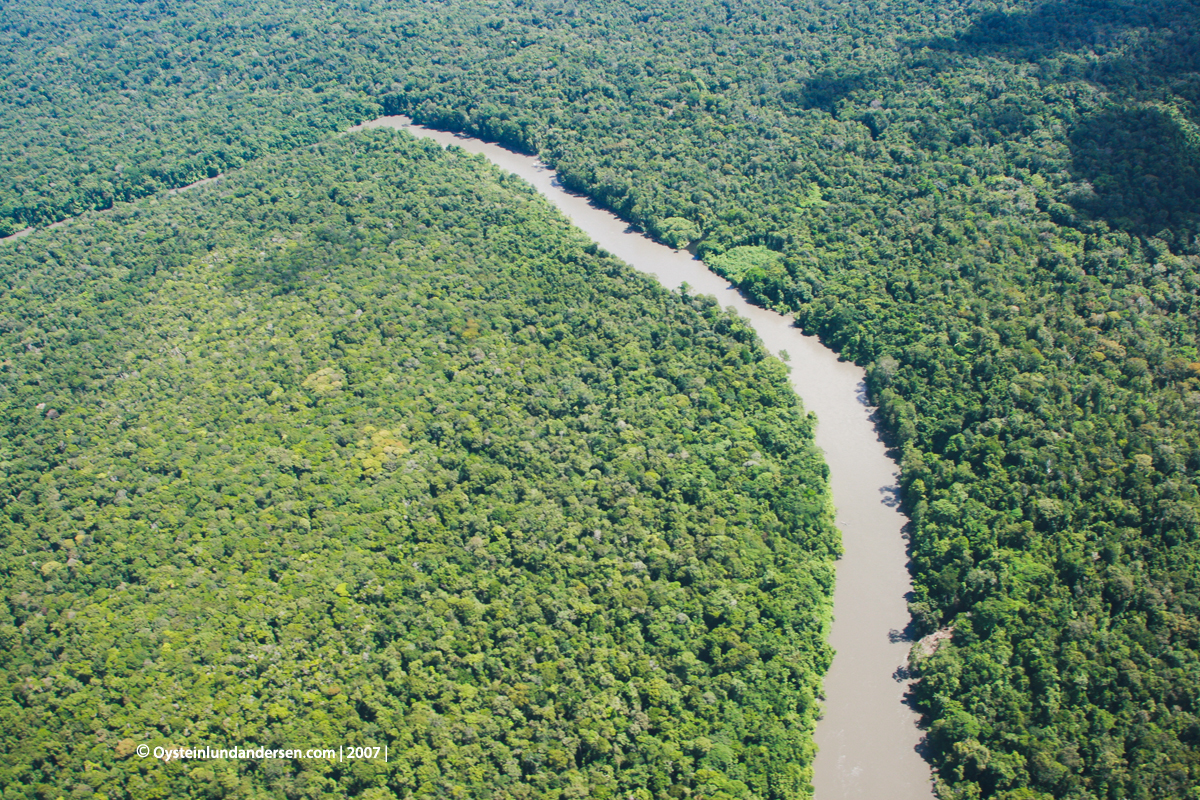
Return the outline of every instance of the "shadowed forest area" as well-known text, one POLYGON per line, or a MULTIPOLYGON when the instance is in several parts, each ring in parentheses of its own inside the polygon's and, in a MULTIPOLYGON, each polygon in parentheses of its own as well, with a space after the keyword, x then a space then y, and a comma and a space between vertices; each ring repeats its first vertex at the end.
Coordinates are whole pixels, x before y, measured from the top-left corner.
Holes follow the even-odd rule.
POLYGON ((1068 132, 1073 176, 1087 184, 1072 199, 1075 209, 1144 236, 1193 226, 1200 212, 1200 104, 1200 9, 1195 3, 1070 2, 1044 4, 1028 12, 986 13, 954 39, 930 42, 931 46, 975 57, 988 57, 1035 65, 1045 79, 1066 82, 1080 78, 1114 92, 1121 107, 1106 109, 1075 121, 1068 132), (1122 53, 1122 39, 1139 37, 1141 46, 1131 53, 1122 53))

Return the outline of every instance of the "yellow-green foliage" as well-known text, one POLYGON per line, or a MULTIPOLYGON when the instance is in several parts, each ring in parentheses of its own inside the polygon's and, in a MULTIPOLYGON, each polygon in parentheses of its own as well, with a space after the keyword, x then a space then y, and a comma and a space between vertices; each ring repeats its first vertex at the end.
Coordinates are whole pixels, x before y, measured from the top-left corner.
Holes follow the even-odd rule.
POLYGON ((330 367, 325 367, 318 370, 304 379, 301 385, 319 395, 326 395, 333 394, 340 390, 344 383, 344 375, 334 368, 330 367))
POLYGON ((705 262, 714 270, 734 283, 740 283, 755 279, 777 279, 785 274, 782 257, 779 253, 763 246, 749 245, 735 247, 722 253, 712 253, 705 257, 705 262))

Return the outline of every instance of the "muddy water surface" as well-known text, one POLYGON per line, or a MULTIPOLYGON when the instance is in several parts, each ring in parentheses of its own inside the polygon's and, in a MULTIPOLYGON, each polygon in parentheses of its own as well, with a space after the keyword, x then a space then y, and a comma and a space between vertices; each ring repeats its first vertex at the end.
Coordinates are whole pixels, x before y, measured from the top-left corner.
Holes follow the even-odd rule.
POLYGON ((927 800, 932 797, 929 765, 916 753, 920 738, 915 715, 903 702, 908 683, 901 677, 910 645, 899 634, 909 622, 904 595, 911 589, 902 529, 907 520, 896 508, 898 466, 888 456, 865 400, 864 371, 793 327, 790 318, 749 304, 730 284, 689 253, 670 249, 634 231, 616 216, 563 189, 553 170, 535 159, 480 140, 412 125, 406 117, 384 117, 354 128, 391 127, 486 156, 493 163, 527 180, 606 250, 674 290, 686 282, 694 293, 711 295, 749 320, 771 353, 788 352, 792 383, 807 408, 817 415, 816 442, 825 452, 845 553, 838 565, 831 644, 838 653, 825 680, 825 711, 815 734, 820 749, 815 766, 816 800, 927 800))

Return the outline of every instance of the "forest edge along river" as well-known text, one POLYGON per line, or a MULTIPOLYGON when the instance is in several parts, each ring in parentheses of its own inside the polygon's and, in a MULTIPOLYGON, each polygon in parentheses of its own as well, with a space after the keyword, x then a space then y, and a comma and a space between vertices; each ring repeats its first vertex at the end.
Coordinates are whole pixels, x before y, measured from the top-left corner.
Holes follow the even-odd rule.
POLYGON ((858 799, 916 800, 933 797, 929 765, 919 755, 918 715, 905 702, 907 657, 911 644, 902 633, 910 622, 905 599, 911 588, 904 530, 907 520, 898 507, 898 465, 890 458, 867 403, 863 368, 839 359, 836 353, 793 326, 791 318, 748 303, 733 286, 688 252, 674 250, 630 229, 626 221, 563 188, 553 170, 538 160, 477 139, 414 125, 404 116, 379 117, 350 130, 389 127, 484 156, 495 165, 525 179, 604 249, 673 290, 686 282, 695 293, 711 295, 749 321, 770 352, 788 351, 792 384, 807 409, 817 416, 816 442, 825 455, 845 553, 838 563, 831 642, 837 653, 824 684, 824 709, 815 734, 819 750, 815 763, 816 800, 858 799))

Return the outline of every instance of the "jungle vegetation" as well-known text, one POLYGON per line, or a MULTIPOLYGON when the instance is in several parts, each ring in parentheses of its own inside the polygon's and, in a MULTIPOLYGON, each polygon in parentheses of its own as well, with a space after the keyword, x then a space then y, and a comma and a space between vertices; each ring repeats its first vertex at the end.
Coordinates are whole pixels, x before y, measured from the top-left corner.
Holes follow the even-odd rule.
POLYGON ((671 295, 602 254, 523 184, 466 155, 382 131, 263 160, 208 188, 88 217, 0 252, 4 277, 4 620, 4 796, 98 793, 111 797, 376 795, 379 790, 426 795, 605 797, 684 786, 708 796, 799 796, 808 785, 815 698, 830 653, 823 639, 836 545, 821 461, 780 362, 767 358, 748 329, 709 300, 671 295), (160 764, 128 756, 127 736, 137 743, 390 744, 390 764, 160 764))
POLYGON ((902 459, 903 499, 913 519, 914 635, 952 627, 954 639, 914 666, 942 794, 949 798, 1194 798, 1200 781, 1200 533, 1197 471, 1200 466, 1200 311, 1200 46, 1195 3, 1133 0, 799 2, 504 2, 281 4, 95 2, 78 8, 31 0, 10 4, 0 25, 0 162, 8 177, 0 207, 11 231, 185 183, 309 141, 383 110, 539 153, 574 186, 674 247, 688 243, 759 303, 795 313, 800 325, 870 370, 870 390, 902 459))
POLYGON ((205 188, 91 215, 0 250, 3 362, 0 390, 4 474, 0 777, 4 797, 648 797, 671 788, 711 797, 800 797, 809 792, 817 693, 831 655, 825 637, 837 544, 822 461, 782 364, 764 352, 748 328, 709 299, 670 293, 599 251, 529 187, 476 157, 381 130, 267 158, 205 188), (136 746, 389 747, 390 758, 365 761, 163 762, 133 754, 136 746))

